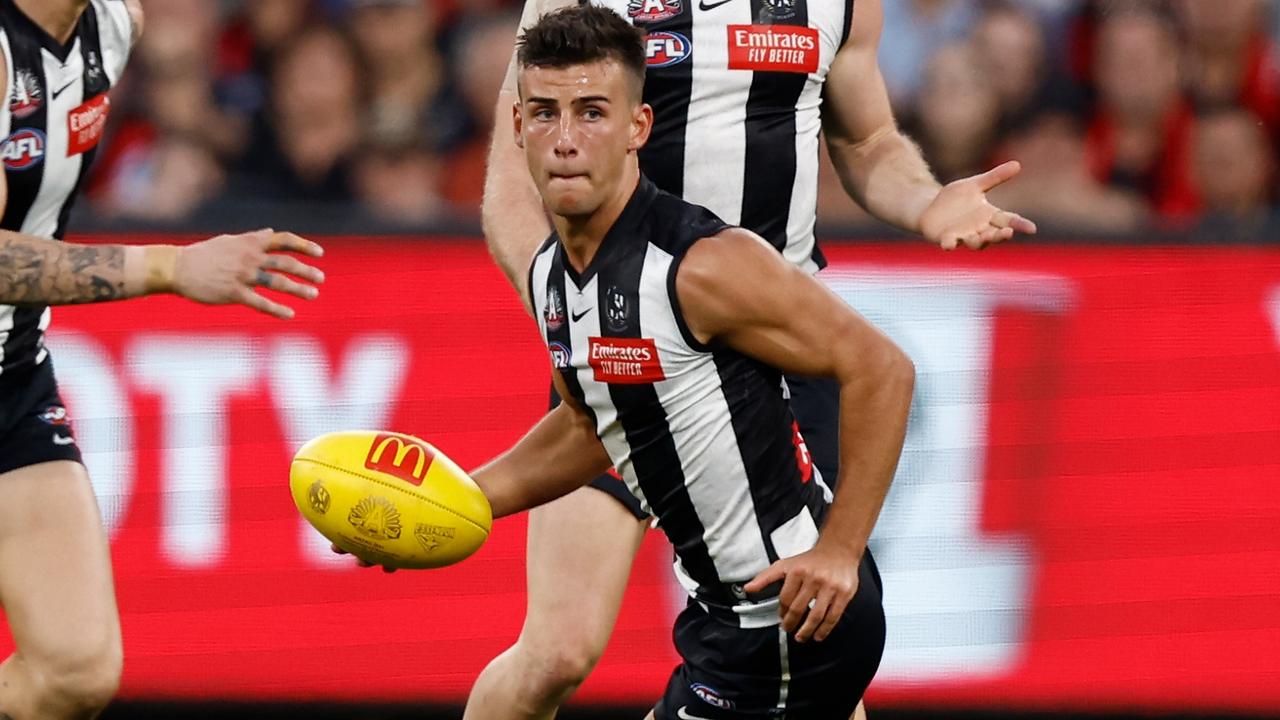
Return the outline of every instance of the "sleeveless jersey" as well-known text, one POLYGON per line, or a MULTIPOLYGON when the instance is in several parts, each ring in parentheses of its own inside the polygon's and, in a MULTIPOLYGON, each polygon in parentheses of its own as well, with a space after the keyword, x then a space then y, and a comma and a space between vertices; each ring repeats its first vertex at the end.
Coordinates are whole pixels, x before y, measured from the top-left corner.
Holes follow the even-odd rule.
MULTIPOLYGON (((42 237, 62 239, 74 199, 88 171, 107 120, 109 101, 106 93, 122 74, 131 46, 132 24, 123 0, 90 0, 68 42, 63 46, 32 21, 10 0, 0 0, 0 46, 7 68, 8 96, 0 107, 0 148, 7 185, 7 199, 0 225, 3 229, 42 237)), ((47 356, 42 336, 50 321, 49 307, 0 305, 0 375, 43 362, 47 356)))
POLYGON ((779 249, 787 260, 811 272, 826 265, 814 238, 818 187, 820 116, 823 86, 837 51, 847 40, 854 0, 591 0, 615 10, 647 33, 646 49, 648 61, 644 100, 655 108, 655 126, 649 143, 640 153, 642 171, 662 189, 707 208, 726 221, 754 231, 779 249))
POLYGON ((684 202, 644 178, 584 272, 574 271, 555 233, 534 257, 530 278, 531 301, 554 364, 574 399, 588 411, 619 475, 647 512, 652 513, 676 549, 676 577, 697 601, 728 611, 746 628, 778 624, 776 592, 749 597, 741 586, 777 559, 811 549, 832 496, 809 460, 793 418, 779 370, 730 349, 704 345, 688 330, 675 293, 676 272, 686 252, 698 239, 719 233, 727 225, 706 209, 684 202))

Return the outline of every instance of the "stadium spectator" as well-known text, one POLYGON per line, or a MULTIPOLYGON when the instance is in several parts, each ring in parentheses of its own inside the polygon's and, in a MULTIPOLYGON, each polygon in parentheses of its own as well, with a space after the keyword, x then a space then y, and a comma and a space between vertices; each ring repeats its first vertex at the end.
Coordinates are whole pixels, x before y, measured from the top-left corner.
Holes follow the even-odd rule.
POLYGON ((932 52, 937 48, 964 39, 970 31, 977 16, 977 0, 893 0, 883 3, 884 22, 882 36, 892 38, 893 42, 884 42, 879 45, 878 60, 896 113, 900 116, 912 113, 924 79, 924 69, 932 52))
POLYGON ((1051 64, 1045 30, 1033 10, 1014 0, 993 0, 984 5, 973 31, 971 40, 984 80, 996 90, 999 106, 999 133, 1004 134, 1017 130, 1031 120, 1046 102, 1079 104, 1080 100, 1064 74, 1051 64))
POLYGON ((1262 0, 1177 0, 1175 5, 1184 32, 1183 63, 1187 93, 1199 109, 1238 105, 1249 109, 1265 123, 1275 138, 1280 131, 1280 60, 1275 41, 1268 36, 1265 20, 1267 8, 1262 0))
POLYGON ((1147 213, 1143 199, 1135 193, 1103 184, 1092 175, 1086 162, 1083 133, 1080 120, 1070 110, 1050 109, 1030 121, 1004 144, 998 156, 1018 158, 1024 167, 1018 181, 996 189, 991 194, 993 201, 1018 213, 1036 217, 1042 226, 1057 232, 1076 233, 1112 233, 1137 230, 1146 219, 1147 213))
POLYGON ((372 137, 362 146, 354 173, 356 193, 365 213, 382 225, 404 230, 425 230, 432 224, 448 217, 447 206, 438 193, 441 163, 425 140, 420 137, 372 137))
MULTIPOLYGON (((491 128, 494 100, 504 79, 511 54, 509 45, 519 23, 518 13, 496 13, 467 23, 458 31, 453 56, 453 66, 458 76, 459 91, 474 128, 491 128)), ((456 207, 465 209, 473 215, 477 215, 483 188, 485 163, 489 145, 488 132, 478 131, 450 154, 443 189, 445 197, 456 207)))
POLYGON ((1194 161, 1196 176, 1205 205, 1205 214, 1200 228, 1216 239, 1257 236, 1276 216, 1269 204, 1276 165, 1272 148, 1264 126, 1256 115, 1245 109, 1220 109, 1200 117, 1196 127, 1194 161))
POLYGON ((927 65, 918 105, 918 140, 938 179, 945 182, 979 173, 989 166, 990 155, 995 139, 998 105, 996 92, 979 67, 977 55, 969 43, 958 43, 942 47, 931 56, 927 65))
POLYGON ((1168 225, 1186 223, 1199 211, 1199 200, 1191 170, 1192 113, 1181 93, 1177 37, 1171 20, 1150 6, 1120 6, 1103 16, 1097 29, 1094 63, 1098 102, 1085 138, 1090 166, 1096 178, 1112 186, 1133 189, 1145 196, 1157 219, 1168 225))
POLYGON ((262 200, 341 202, 352 199, 349 175, 350 164, 361 135, 361 75, 355 51, 348 39, 334 28, 318 25, 309 27, 278 50, 271 72, 271 101, 256 118, 252 139, 240 162, 234 192, 262 200))
POLYGON ((434 4, 416 0, 353 0, 349 25, 364 66, 359 83, 368 88, 367 116, 376 133, 399 135, 425 131, 436 148, 447 148, 461 141, 468 130, 465 114, 452 94, 445 59, 436 46, 436 24, 434 4))

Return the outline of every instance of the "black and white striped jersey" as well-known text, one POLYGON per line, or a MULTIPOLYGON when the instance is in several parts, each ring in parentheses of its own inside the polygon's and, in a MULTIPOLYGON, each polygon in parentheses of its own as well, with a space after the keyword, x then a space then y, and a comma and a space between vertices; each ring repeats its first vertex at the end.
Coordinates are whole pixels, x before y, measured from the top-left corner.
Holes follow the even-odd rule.
POLYGON ((831 496, 808 457, 789 406, 780 371, 735 351, 701 344, 689 331, 675 295, 675 275, 687 249, 701 238, 716 234, 727 225, 706 209, 684 202, 644 179, 583 273, 573 270, 555 233, 533 259, 530 280, 531 299, 552 359, 572 396, 592 415, 598 435, 622 479, 671 540, 676 552, 675 574, 685 588, 704 605, 732 609, 743 627, 762 627, 778 623, 776 596, 747 597, 741 586, 779 558, 798 554, 812 548, 831 496))
MULTIPOLYGON (((131 46, 132 24, 123 0, 91 0, 65 46, 47 34, 9 0, 0 0, 0 46, 7 69, 8 96, 0 109, 0 148, 7 184, 7 196, 0 228, 42 237, 62 239, 71 207, 88 171, 106 124, 109 107, 107 91, 121 77, 131 46)), ((50 308, 0 305, 0 375, 43 362, 48 354, 43 345, 43 333, 50 321, 50 308)))
POLYGON ((751 229, 777 247, 789 261, 812 272, 826 264, 814 239, 818 187, 820 116, 823 86, 837 51, 847 39, 854 0, 591 0, 618 12, 645 31, 648 62, 644 99, 655 108, 655 126, 650 141, 640 154, 643 171, 662 189, 706 207, 730 223, 751 229))

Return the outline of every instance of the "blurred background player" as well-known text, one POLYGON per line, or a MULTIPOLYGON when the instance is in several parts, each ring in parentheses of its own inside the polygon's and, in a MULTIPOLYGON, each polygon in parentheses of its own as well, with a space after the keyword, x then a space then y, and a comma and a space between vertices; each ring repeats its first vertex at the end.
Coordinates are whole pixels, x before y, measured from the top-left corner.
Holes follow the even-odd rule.
MULTIPOLYGON (((814 239, 820 131, 845 190, 877 218, 950 249, 962 244, 976 248, 1036 229, 1032 222, 987 203, 985 192, 1018 173, 1016 162, 940 187, 915 145, 897 130, 877 58, 883 10, 877 0, 800 0, 786 3, 739 0, 717 3, 618 0, 602 3, 651 34, 647 46, 650 59, 644 94, 656 117, 652 139, 639 155, 643 172, 660 187, 761 235, 794 265, 813 273, 826 263, 814 239), (769 45, 802 49, 772 58, 756 48, 769 45), (693 36, 697 52, 684 44, 693 36)), ((604 475, 591 485, 530 514, 528 550, 528 603, 526 623, 515 645, 490 663, 475 684, 467 707, 467 718, 548 718, 584 679, 605 648, 621 602, 633 558, 643 537, 646 516, 614 476, 604 475)), ((498 102, 483 213, 486 238, 497 262, 524 296, 528 259, 549 230, 535 189, 529 181, 502 109, 519 100, 511 71, 498 102)), ((821 475, 832 480, 838 476, 838 390, 830 383, 792 374, 786 378, 799 429, 821 475)), ((559 0, 530 0, 525 7, 525 26, 554 7, 574 4, 559 0)), ((976 170, 977 159, 956 171, 976 170)))
POLYGON ((705 209, 663 192, 641 174, 637 154, 649 138, 655 116, 641 100, 645 63, 643 34, 608 9, 588 5, 547 14, 523 35, 518 54, 521 103, 514 113, 516 138, 538 191, 554 216, 555 231, 537 253, 529 273, 529 300, 552 358, 555 387, 566 398, 509 451, 473 474, 500 517, 578 489, 612 464, 643 511, 652 514, 676 550, 675 575, 691 598, 675 624, 676 647, 682 660, 649 718, 714 720, 790 716, 818 720, 850 719, 879 664, 885 639, 878 575, 870 558, 860 562, 901 453, 914 374, 910 361, 894 344, 808 274, 785 261, 757 235, 725 223, 705 209), (781 379, 782 369, 838 382, 842 470, 835 497, 804 451, 781 379))
POLYGON ((217 237, 188 247, 61 244, 73 203, 102 137, 110 106, 106 92, 120 77, 131 49, 142 29, 142 12, 135 0, 63 0, 59 2, 0 1, 1 86, 0 129, 5 136, 0 228, 0 597, 17 649, 0 667, 0 718, 55 720, 92 717, 110 701, 120 680, 122 648, 106 533, 57 386, 44 337, 53 305, 102 302, 167 291, 206 303, 239 303, 280 318, 292 317, 292 310, 258 294, 254 287, 266 287, 310 300, 317 289, 285 277, 285 272, 316 283, 323 280, 319 271, 277 251, 288 250, 319 256, 320 247, 297 236, 266 231, 217 237))

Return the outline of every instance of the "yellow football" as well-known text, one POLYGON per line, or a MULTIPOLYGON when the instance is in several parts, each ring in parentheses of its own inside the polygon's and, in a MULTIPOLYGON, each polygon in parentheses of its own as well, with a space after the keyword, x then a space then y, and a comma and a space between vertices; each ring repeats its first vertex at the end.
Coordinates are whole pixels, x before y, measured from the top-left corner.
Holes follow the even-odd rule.
POLYGON ((443 453, 416 437, 397 433, 355 430, 330 433, 311 439, 296 453, 290 468, 290 489, 296 506, 309 523, 338 547, 371 563, 398 568, 435 568, 458 562, 475 552, 486 541, 492 525, 492 508, 475 482, 443 453))

